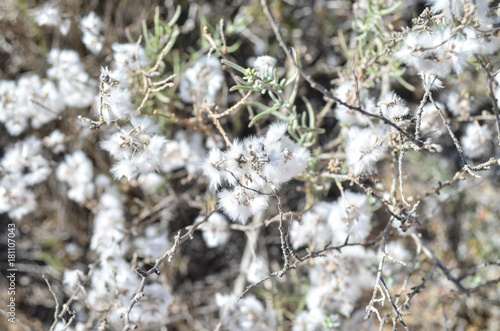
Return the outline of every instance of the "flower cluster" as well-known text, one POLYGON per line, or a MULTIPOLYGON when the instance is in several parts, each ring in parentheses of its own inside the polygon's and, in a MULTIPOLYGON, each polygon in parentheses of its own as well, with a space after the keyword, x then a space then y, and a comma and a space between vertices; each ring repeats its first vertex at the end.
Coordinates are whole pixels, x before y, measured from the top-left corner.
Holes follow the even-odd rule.
POLYGON ((211 188, 217 188, 224 183, 228 183, 232 188, 220 191, 218 195, 220 207, 231 219, 245 224, 249 217, 263 211, 267 207, 269 196, 278 190, 280 186, 300 174, 306 168, 309 157, 309 152, 286 136, 287 125, 283 123, 276 123, 270 126, 265 137, 251 137, 241 141, 235 140, 229 149, 224 152, 218 149, 212 149, 203 166, 204 173, 209 179, 211 188))
POLYGON ((201 57, 192 67, 187 69, 181 82, 179 88, 181 100, 187 103, 193 103, 200 107, 205 99, 206 104, 214 104, 218 93, 221 88, 224 81, 224 77, 220 61, 216 58, 212 57, 201 57))
POLYGON ((467 1, 460 0, 456 1, 434 0, 432 4, 432 12, 442 14, 438 17, 449 25, 446 27, 433 29, 426 28, 409 32, 402 47, 396 55, 401 60, 417 69, 418 72, 431 74, 444 78, 453 70, 458 74, 462 73, 469 59, 473 56, 479 54, 485 55, 492 54, 500 48, 500 38, 496 32, 498 22, 496 18, 488 15, 488 6, 486 1, 477 1, 476 5, 472 5, 467 1), (457 17, 465 21, 470 18, 474 23, 458 31, 454 31, 449 27, 457 17))
POLYGON ((302 225, 296 222, 292 223, 290 231, 290 242, 295 249, 308 245, 312 248, 322 248, 328 244, 335 246, 343 244, 347 240, 350 242, 362 242, 369 234, 371 230, 371 225, 370 220, 372 215, 367 204, 367 197, 362 194, 346 191, 343 196, 334 202, 319 202, 309 211, 305 213, 302 218, 302 225))
POLYGON ((219 309, 219 313, 223 328, 229 330, 259 330, 257 331, 274 330, 276 327, 276 313, 273 308, 266 309, 261 302, 251 295, 246 296, 238 302, 235 294, 227 295, 216 293, 215 301, 219 309))
POLYGON ((101 52, 103 46, 104 38, 101 34, 102 30, 104 29, 104 25, 101 19, 97 16, 95 12, 90 12, 87 16, 83 17, 80 23, 80 28, 83 34, 82 40, 85 45, 92 53, 97 54, 101 52))
POLYGON ((35 210, 37 206, 35 195, 29 188, 46 180, 52 171, 48 161, 42 155, 42 142, 34 137, 29 137, 22 141, 17 143, 6 151, 1 161, 0 194, 0 213, 8 213, 9 217, 18 220, 27 214, 35 210))

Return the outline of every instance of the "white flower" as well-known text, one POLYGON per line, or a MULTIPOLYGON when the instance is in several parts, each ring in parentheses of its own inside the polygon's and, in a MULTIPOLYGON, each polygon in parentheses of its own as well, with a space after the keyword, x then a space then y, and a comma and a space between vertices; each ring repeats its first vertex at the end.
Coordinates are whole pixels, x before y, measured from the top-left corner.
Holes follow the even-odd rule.
MULTIPOLYGON (((440 116, 439 111, 434 104, 428 103, 423 106, 421 124, 420 129, 422 133, 428 134, 432 134, 436 136, 440 135, 446 131, 445 125, 440 116)), ((434 103, 444 112, 444 105, 438 102, 434 103)))
MULTIPOLYGON (((207 246, 211 248, 225 245, 229 239, 230 235, 230 231, 229 224, 226 218, 220 213, 215 212, 211 214, 206 223, 200 226, 199 229, 202 230, 202 235, 205 242, 207 246)), ((204 218, 204 216, 198 216, 194 223, 201 222, 204 218)))
POLYGON ((421 72, 434 74, 440 77, 446 77, 450 72, 452 68, 452 62, 445 49, 442 45, 450 36, 451 31, 448 29, 441 30, 422 33, 412 32, 408 33, 408 34, 401 49, 396 54, 397 58, 414 67, 419 73, 421 72))
POLYGON ((331 203, 322 201, 315 204, 313 208, 305 213, 304 214, 301 220, 302 225, 295 221, 291 224, 290 235, 290 242, 295 250, 307 245, 311 248, 315 248, 320 249, 332 241, 332 231, 327 221, 332 205, 331 203))
POLYGON ((162 254, 168 249, 169 243, 168 237, 168 233, 166 229, 163 225, 159 224, 154 224, 149 226, 143 231, 142 235, 135 238, 132 245, 134 253, 143 258, 153 259, 158 256, 162 254))
POLYGON ((199 107, 205 98, 207 104, 214 104, 219 90, 220 90, 224 81, 224 76, 222 71, 222 67, 219 60, 213 57, 201 57, 194 65, 193 67, 187 69, 182 79, 179 87, 180 97, 183 102, 188 103, 193 103, 193 100, 199 107))
POLYGON ((491 146, 492 134, 489 128, 485 125, 481 126, 475 123, 468 123, 465 128, 465 134, 461 138, 461 144, 465 155, 471 158, 479 158, 489 154, 491 150, 491 146))
POLYGON ((116 78, 120 83, 124 87, 128 87, 131 73, 135 72, 139 69, 139 65, 144 68, 148 65, 149 61, 143 48, 134 43, 130 43, 124 44, 115 43, 112 45, 114 64, 114 71, 116 78))
POLYGON ((366 239, 370 232, 372 227, 370 221, 372 214, 369 209, 366 195, 362 194, 354 193, 350 191, 344 191, 344 197, 340 197, 332 206, 328 219, 333 235, 332 245, 339 245, 344 243, 349 236, 349 242, 361 242, 366 239))
POLYGON ((406 128, 409 126, 411 117, 410 110, 403 100, 397 95, 391 91, 386 95, 379 101, 378 106, 384 117, 395 123, 402 128, 406 128))
POLYGON ((360 129, 356 127, 351 127, 348 132, 346 147, 346 153, 347 163, 353 175, 357 176, 363 174, 373 174, 376 169, 376 162, 382 159, 386 154, 386 146, 380 138, 369 129, 360 129))
MULTIPOLYGON (((368 92, 365 88, 360 90, 356 87, 356 83, 352 81, 347 81, 338 86, 335 91, 335 95, 347 104, 357 107, 359 102, 365 111, 369 113, 376 113, 376 107, 374 99, 370 97, 368 92), (358 101, 358 93, 360 100, 358 101)), ((368 125, 370 122, 370 118, 357 111, 344 106, 338 103, 335 110, 335 117, 342 123, 350 125, 355 125, 363 127, 368 125)))
POLYGON ((297 316, 294 324, 291 331, 324 331, 324 324, 326 317, 321 308, 315 308, 310 310, 304 310, 297 316))
POLYGON ((220 314, 223 329, 228 330, 243 330, 261 331, 274 330, 276 327, 276 318, 274 309, 265 309, 261 302, 256 299, 253 295, 247 295, 238 302, 235 294, 225 295, 216 292, 215 299, 216 303, 219 308, 219 316, 220 314))
POLYGON ((232 190, 223 190, 218 194, 219 206, 230 218, 245 225, 249 217, 263 211, 267 208, 269 196, 267 195, 261 195, 249 190, 247 190, 239 186, 235 186, 232 190))
POLYGON ((26 186, 31 186, 43 182, 49 175, 52 171, 47 160, 41 155, 42 151, 42 142, 36 138, 32 136, 27 138, 23 141, 16 144, 11 148, 8 149, 1 161, 1 165, 8 173, 16 176, 26 186))
POLYGON ((266 262, 263 258, 259 257, 255 257, 251 262, 247 269, 246 274, 246 278, 249 283, 256 283, 262 280, 267 277, 269 273, 267 267, 266 262))
POLYGON ((97 16, 95 12, 90 12, 87 16, 83 17, 80 23, 80 28, 83 34, 83 38, 82 40, 85 45, 92 53, 97 54, 101 51, 103 46, 104 38, 101 34, 101 32, 104 28, 104 25, 101 19, 97 16))
POLYGON ((65 151, 65 147, 64 145, 66 136, 60 131, 57 129, 53 131, 48 136, 44 137, 43 142, 44 145, 52 149, 53 152, 57 154, 65 151))
POLYGON ((223 153, 217 149, 212 149, 202 168, 205 175, 209 178, 211 188, 215 188, 227 181, 233 190, 225 190, 219 193, 219 205, 231 219, 244 223, 251 216, 266 209, 269 194, 278 190, 281 185, 302 173, 307 166, 310 154, 307 150, 294 142, 285 135, 287 127, 285 123, 276 123, 270 126, 265 137, 249 137, 241 142, 235 138, 229 150, 223 153))
POLYGON ((92 181, 93 177, 93 167, 92 162, 88 158, 83 151, 78 150, 71 154, 66 155, 64 161, 57 167, 56 175, 59 180, 65 182, 69 185, 68 197, 76 202, 83 203, 88 199, 92 198, 94 194, 94 185, 92 181))
POLYGON ((61 16, 58 8, 52 4, 48 3, 44 4, 36 7, 35 9, 31 10, 31 14, 32 14, 36 23, 40 26, 59 26, 62 22, 61 16))
POLYGON ((202 168, 204 175, 209 179, 210 183, 210 189, 216 189, 225 180, 227 180, 226 164, 224 154, 221 150, 217 149, 211 149, 205 162, 203 163, 202 168))
POLYGON ((273 72, 277 62, 276 58, 270 56, 264 55, 265 56, 260 56, 255 60, 254 67, 257 73, 261 78, 266 79, 273 79, 273 72))
POLYGON ((113 74, 106 68, 101 67, 101 72, 100 79, 103 86, 103 90, 102 94, 96 97, 96 109, 100 104, 102 98, 102 114, 106 123, 109 124, 112 122, 134 115, 132 113, 134 109, 129 91, 120 87, 119 82, 115 79, 113 74))
POLYGON ((85 274, 80 270, 77 269, 73 270, 66 270, 64 271, 63 280, 63 285, 67 293, 72 293, 72 292, 76 287, 79 283, 83 282, 86 278, 85 274))
POLYGON ((3 176, 0 181, 0 213, 4 213, 7 212, 9 217, 15 220, 20 220, 26 215, 36 210, 37 204, 35 194, 24 186, 22 181, 12 175, 10 176, 3 176))
POLYGON ((48 60, 51 66, 47 71, 48 77, 55 80, 60 94, 62 98, 62 102, 69 107, 82 108, 90 106, 94 100, 97 84, 89 76, 85 71, 84 67, 79 58, 78 54, 72 50, 66 50, 52 49, 49 53, 48 60))

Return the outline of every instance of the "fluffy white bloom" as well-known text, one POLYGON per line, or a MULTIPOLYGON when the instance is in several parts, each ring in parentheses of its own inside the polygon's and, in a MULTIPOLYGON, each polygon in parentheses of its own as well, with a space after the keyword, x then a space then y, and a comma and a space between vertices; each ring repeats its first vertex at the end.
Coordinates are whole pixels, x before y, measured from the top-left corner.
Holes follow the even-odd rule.
POLYGON ((79 150, 71 154, 66 155, 64 161, 57 167, 56 175, 59 180, 65 182, 69 185, 68 197, 76 202, 83 203, 88 199, 93 197, 95 188, 92 181, 93 177, 93 166, 91 160, 87 157, 83 151, 79 150))
POLYGON ((129 91, 121 87, 119 83, 111 72, 106 68, 102 67, 101 70, 100 80, 103 85, 103 91, 102 95, 97 96, 95 102, 97 108, 99 107, 102 97, 102 114, 104 119, 107 124, 133 115, 132 113, 134 109, 129 91))
POLYGON ((364 241, 371 231, 371 225, 370 221, 372 214, 369 209, 366 195, 356 193, 349 191, 345 191, 343 197, 341 197, 333 204, 329 214, 328 219, 333 235, 333 240, 332 242, 333 246, 343 244, 348 237, 350 242, 360 242, 364 241))
POLYGON ((206 151, 203 145, 203 136, 198 132, 190 133, 181 130, 177 132, 173 140, 168 141, 161 156, 161 163, 160 167, 163 172, 168 173, 181 168, 186 168, 188 174, 193 175, 197 173, 206 155, 206 151))
MULTIPOLYGON (((446 131, 446 127, 440 116, 439 111, 432 103, 428 103, 423 106, 421 124, 420 129, 422 133, 427 134, 431 134, 435 136, 439 136, 446 131)), ((445 109, 443 104, 436 102, 436 104, 443 113, 445 109)))
POLYGON ((450 111, 454 116, 459 116, 468 117, 472 110, 472 105, 471 101, 468 97, 460 95, 457 91, 451 91, 446 94, 446 109, 450 111))
POLYGON ((148 258, 153 259, 162 254, 167 250, 169 245, 168 236, 168 232, 162 224, 154 224, 148 226, 143 232, 141 236, 134 238, 131 249, 140 257, 148 258))
POLYGON ((291 331, 324 331, 324 324, 326 317, 322 310, 322 309, 317 308, 310 310, 304 310, 297 316, 294 324, 291 331))
POLYGON ((322 309, 324 311, 335 311, 347 316, 352 312, 357 302, 363 294, 363 290, 373 289, 374 275, 371 269, 376 263, 377 259, 375 253, 360 246, 343 247, 341 255, 328 254, 325 258, 319 259, 315 259, 313 266, 309 271, 309 278, 311 286, 308 290, 306 297, 307 308, 310 310, 322 309))
POLYGON ((263 258, 259 257, 256 257, 252 259, 252 260, 246 271, 246 278, 249 283, 256 283, 264 279, 269 274, 266 262, 263 258))
POLYGON ((151 194, 152 193, 156 192, 165 182, 164 177, 161 175, 155 172, 147 172, 149 173, 144 173, 139 175, 138 179, 138 183, 141 188, 146 192, 151 194))
POLYGON ((76 287, 79 283, 85 281, 86 277, 82 271, 77 269, 73 270, 66 270, 64 271, 63 280, 63 284, 64 288, 67 293, 71 293, 76 287))
POLYGON ((64 108, 64 103, 60 101, 61 97, 55 84, 49 80, 41 84, 41 86, 32 92, 30 102, 32 109, 31 123, 32 127, 38 129, 43 125, 52 121, 55 120, 64 108))
POLYGON ((391 91, 386 95, 379 101, 378 106, 383 116, 387 118, 391 121, 395 123, 399 126, 403 128, 407 128, 409 126, 411 117, 410 110, 404 101, 397 95, 391 91))
POLYGON ((103 46, 104 38, 101 34, 102 30, 104 29, 104 25, 101 19, 97 16, 95 12, 90 12, 87 16, 83 17, 80 22, 80 28, 83 34, 83 38, 82 40, 85 45, 92 53, 97 54, 101 51, 103 46))
POLYGON ((307 245, 311 248, 315 248, 320 249, 332 241, 332 230, 327 220, 332 206, 332 204, 328 202, 317 202, 311 210, 307 211, 303 216, 301 220, 302 225, 297 222, 293 222, 290 229, 290 242, 295 250, 307 245))
POLYGON ((376 162, 385 157, 387 148, 383 141, 374 133, 369 128, 363 129, 355 127, 351 127, 348 132, 346 146, 346 154, 347 164, 351 170, 352 174, 356 176, 363 174, 373 174, 376 170, 376 162))
POLYGON ((110 255, 116 252, 121 253, 125 252, 127 249, 128 242, 122 242, 125 237, 126 230, 125 227, 125 215, 123 207, 123 197, 115 190, 108 190, 100 196, 99 201, 98 209, 94 217, 94 229, 90 245, 91 249, 101 254, 105 252, 110 255))
POLYGON ((268 194, 277 190, 284 183, 299 175, 307 166, 310 154, 307 150, 294 142, 286 136, 287 125, 283 123, 276 123, 270 126, 265 137, 251 137, 241 141, 235 140, 228 151, 222 152, 216 149, 210 151, 208 158, 202 166, 204 174, 210 180, 210 187, 214 188, 227 181, 233 188, 224 190, 218 194, 220 206, 231 219, 236 220, 244 224, 250 216, 264 210, 267 206, 268 194))
POLYGON ((23 91, 17 88, 16 82, 12 81, 0 81, 0 121, 4 123, 6 128, 10 135, 17 136, 23 132, 28 126, 29 119, 32 114, 31 109, 27 105, 27 94, 23 91))
POLYGON ((57 129, 51 132, 48 136, 44 137, 43 142, 44 145, 52 149, 53 153, 61 153, 65 151, 65 147, 64 145, 66 137, 62 132, 57 129))
POLYGON ((115 77, 120 83, 124 87, 128 87, 130 79, 131 73, 132 73, 139 69, 139 63, 143 68, 148 65, 149 61, 146 56, 145 49, 134 43, 129 43, 123 44, 115 43, 112 45, 113 55, 114 62, 113 60, 114 67, 113 68, 115 77))
MULTIPOLYGON (((358 106, 359 103, 367 113, 376 113, 376 107, 374 99, 370 97, 366 89, 361 89, 359 92, 360 101, 357 96, 358 92, 356 87, 356 83, 351 81, 347 81, 338 86, 335 90, 335 95, 346 103, 353 106, 358 106)), ((370 122, 369 118, 356 111, 339 104, 338 103, 335 112, 335 117, 342 123, 349 125, 355 125, 363 127, 368 125, 370 122)))
POLYGON ((34 128, 39 128, 43 125, 55 119, 64 107, 64 103, 61 102, 59 93, 55 86, 52 82, 48 81, 43 82, 38 75, 22 76, 17 82, 9 81, 0 81, 0 121, 4 123, 10 135, 15 136, 21 134, 24 130, 28 128, 30 121, 34 128))
POLYGON ((276 320, 275 311, 272 309, 265 309, 261 302, 252 295, 247 295, 238 302, 235 294, 227 295, 216 293, 215 300, 218 307, 219 305, 219 315, 220 315, 223 328, 229 330, 244 330, 261 331, 274 330, 276 327, 276 320))
POLYGON ((272 79, 273 77, 273 72, 277 62, 276 58, 270 56, 264 55, 265 56, 260 56, 255 60, 254 67, 257 73, 261 78, 265 79, 267 78, 272 79))
POLYGON ((209 179, 209 183, 210 189, 216 189, 222 182, 227 180, 227 171, 221 171, 226 169, 224 154, 220 149, 214 149, 216 148, 210 150, 207 158, 202 166, 203 174, 209 179))
POLYGON ((118 179, 125 176, 129 181, 138 175, 162 170, 165 174, 184 167, 190 175, 194 175, 198 169, 206 152, 203 146, 202 137, 198 132, 190 135, 180 130, 176 135, 174 140, 168 140, 164 137, 154 133, 158 128, 146 117, 140 118, 132 117, 130 122, 133 126, 125 126, 121 132, 116 132, 101 143, 101 147, 110 153, 116 161, 110 172, 118 179))
POLYGON ((42 142, 36 138, 32 136, 22 141, 17 143, 6 151, 4 156, 1 161, 1 166, 5 169, 6 173, 17 178, 22 186, 31 186, 40 183, 46 179, 52 171, 47 160, 41 155, 42 149, 42 142))
POLYGON ((267 195, 261 195, 255 192, 243 188, 239 186, 237 186, 230 190, 225 189, 218 193, 219 206, 230 218, 239 222, 245 224, 250 217, 266 209, 268 204, 269 196, 267 195))
MULTIPOLYGON (((211 248, 225 245, 229 239, 230 235, 230 231, 229 224, 226 218, 221 213, 213 212, 210 216, 205 224, 201 225, 199 228, 202 232, 203 238, 207 246, 211 248)), ((204 216, 198 216, 195 221, 195 223, 201 222, 204 218, 204 216)))
POLYGON ((462 35, 451 37, 451 29, 443 29, 434 31, 421 33, 415 32, 410 32, 406 38, 403 47, 397 52, 396 56, 406 63, 416 68, 418 72, 430 73, 445 78, 453 69, 459 74, 463 71, 467 60, 471 58, 478 50, 474 42, 470 40, 476 37, 472 35, 462 35))
POLYGON ((465 134, 461 138, 461 144, 465 155, 471 158, 479 158, 486 155, 490 154, 491 148, 492 134, 489 128, 485 125, 481 126, 478 124, 472 123, 468 123, 465 128, 465 134))
MULTIPOLYGON (((96 311, 108 311, 107 319, 108 325, 114 329, 122 327, 123 321, 120 316, 128 306, 131 298, 139 285, 140 280, 127 262, 119 256, 108 257, 103 259, 92 275, 91 288, 88 290, 87 297, 89 303, 96 311)), ((153 323, 161 324, 168 315, 168 308, 172 302, 172 296, 166 286, 158 283, 147 284, 144 290, 144 300, 139 301, 131 312, 130 316, 133 323, 138 325, 142 328, 153 323)))
POLYGON ((35 8, 35 9, 31 10, 31 13, 34 17, 36 23, 40 26, 58 26, 62 21, 60 13, 58 8, 52 4, 48 3, 44 4, 35 8))
POLYGON ((85 71, 83 64, 75 51, 71 50, 66 50, 52 49, 49 53, 48 60, 51 67, 47 71, 48 77, 55 80, 63 103, 70 107, 83 108, 90 106, 94 99, 97 84, 89 76, 85 71))
POLYGON ((471 6, 468 1, 462 0, 456 0, 452 1, 448 0, 428 0, 427 3, 431 6, 433 13, 442 13, 446 21, 450 22, 456 18, 461 19, 464 15, 467 5, 467 10, 475 9, 475 14, 481 18, 483 18, 487 13, 488 9, 488 5, 487 1, 483 0, 478 0, 474 1, 474 7, 471 6))
POLYGON ((15 220, 20 220, 26 215, 36 210, 37 206, 36 198, 34 193, 26 188, 18 177, 10 175, 4 175, 0 180, 0 213, 8 213, 9 217, 15 220))
POLYGON ((58 8, 52 4, 46 2, 45 4, 38 6, 30 11, 31 15, 33 16, 36 23, 40 26, 51 26, 58 27, 62 35, 66 36, 69 30, 71 23, 70 19, 62 19, 61 15, 58 8))
POLYGON ((181 100, 186 103, 193 103, 193 101, 200 107, 204 98, 209 105, 215 103, 218 92, 221 88, 224 81, 224 77, 219 59, 212 57, 201 57, 194 65, 193 67, 187 69, 181 81, 179 89, 181 100))

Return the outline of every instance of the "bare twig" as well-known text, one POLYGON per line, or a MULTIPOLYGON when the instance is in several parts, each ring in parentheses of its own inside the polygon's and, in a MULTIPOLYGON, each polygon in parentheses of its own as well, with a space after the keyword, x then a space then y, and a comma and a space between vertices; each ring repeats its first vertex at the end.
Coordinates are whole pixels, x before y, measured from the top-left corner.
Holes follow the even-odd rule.
POLYGON ((476 56, 476 60, 480 63, 481 66, 485 71, 488 77, 489 81, 488 88, 489 86, 489 96, 491 100, 496 120, 496 124, 497 134, 498 143, 500 144, 500 116, 498 106, 498 101, 495 96, 495 94, 493 88, 493 84, 494 76, 491 72, 489 66, 484 63, 479 57, 480 56, 476 56))

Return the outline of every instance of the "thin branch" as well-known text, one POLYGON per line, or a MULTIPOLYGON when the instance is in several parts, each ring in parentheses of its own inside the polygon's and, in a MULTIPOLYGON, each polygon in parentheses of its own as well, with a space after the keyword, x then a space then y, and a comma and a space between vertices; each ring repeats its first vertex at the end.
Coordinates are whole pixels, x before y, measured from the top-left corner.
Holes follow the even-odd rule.
POLYGON ((480 56, 476 56, 476 60, 480 63, 481 66, 485 71, 488 77, 489 81, 488 88, 489 86, 489 97, 490 97, 495 115, 496 120, 497 138, 500 145, 500 116, 498 106, 498 101, 495 96, 493 85, 494 75, 492 75, 488 65, 485 64, 479 57, 480 56))
POLYGON ((349 104, 336 97, 333 93, 317 82, 299 66, 290 50, 285 43, 279 28, 272 14, 271 13, 266 0, 261 0, 261 5, 268 20, 280 45, 287 57, 295 66, 299 71, 303 78, 309 83, 312 88, 317 90, 329 99, 333 100, 349 109, 354 110, 366 116, 378 119, 391 126, 410 140, 419 148, 424 147, 424 142, 411 136, 410 134, 388 119, 382 116, 365 111, 362 107, 357 107, 349 104))

